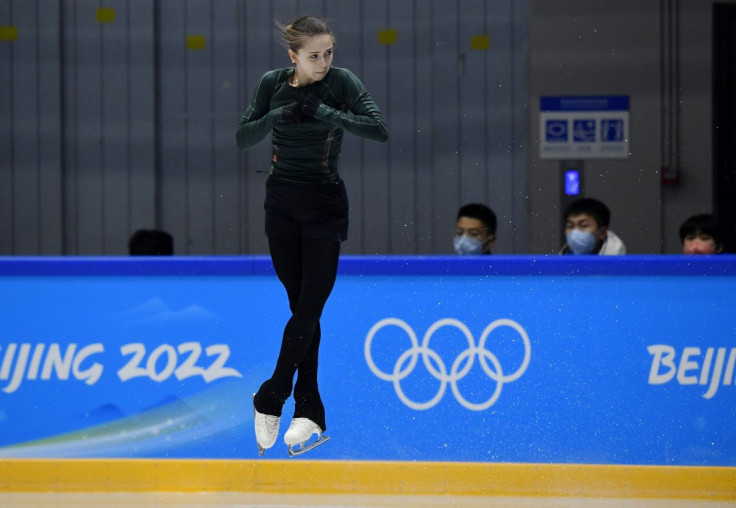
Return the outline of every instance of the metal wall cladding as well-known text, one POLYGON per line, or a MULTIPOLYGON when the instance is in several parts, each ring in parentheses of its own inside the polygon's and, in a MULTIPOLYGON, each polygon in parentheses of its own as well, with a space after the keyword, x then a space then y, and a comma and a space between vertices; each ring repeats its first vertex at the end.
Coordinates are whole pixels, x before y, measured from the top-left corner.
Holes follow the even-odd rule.
POLYGON ((344 245, 345 253, 450 253, 456 211, 463 202, 487 202, 499 214, 498 252, 523 250, 525 208, 523 79, 525 2, 472 0, 456 1, 313 1, 189 0, 178 2, 75 1, 63 2, 29 2, 16 0, 0 3, 0 27, 16 27, 17 38, 0 42, 0 84, 0 254, 127 254, 127 240, 136 229, 158 227, 173 234, 176 254, 231 254, 268 252, 263 229, 264 181, 271 159, 269 138, 247 152, 239 152, 234 140, 237 123, 261 74, 270 69, 291 64, 279 42, 275 21, 289 22, 303 12, 330 19, 337 41, 334 65, 351 69, 361 79, 386 116, 391 132, 388 144, 377 143, 346 134, 339 168, 352 202, 350 238, 344 245))
POLYGON ((61 251, 62 240, 61 215, 62 163, 60 92, 61 71, 59 8, 55 3, 41 11, 35 5, 25 6, 26 2, 1 2, 0 7, 0 26, 4 28, 0 48, 0 172, 0 253, 56 253, 61 251))

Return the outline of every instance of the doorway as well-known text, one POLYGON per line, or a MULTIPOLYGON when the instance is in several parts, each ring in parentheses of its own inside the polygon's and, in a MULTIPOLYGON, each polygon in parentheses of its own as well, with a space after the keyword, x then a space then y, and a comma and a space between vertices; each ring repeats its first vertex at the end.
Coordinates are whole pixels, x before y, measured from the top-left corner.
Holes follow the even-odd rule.
POLYGON ((713 135, 714 145, 713 149, 714 179, 714 213, 730 228, 726 248, 727 253, 736 253, 736 141, 736 78, 736 4, 715 3, 714 7, 713 74, 713 135))

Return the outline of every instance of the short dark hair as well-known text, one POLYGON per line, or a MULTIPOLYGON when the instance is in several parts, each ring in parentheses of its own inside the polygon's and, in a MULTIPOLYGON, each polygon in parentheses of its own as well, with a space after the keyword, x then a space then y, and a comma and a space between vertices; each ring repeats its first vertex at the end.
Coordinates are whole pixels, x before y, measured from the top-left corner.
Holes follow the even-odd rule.
POLYGON ((565 208, 564 217, 566 221, 571 216, 585 214, 592 216, 596 221, 599 227, 609 227, 611 215, 607 206, 602 202, 593 198, 582 198, 573 202, 565 208))
POLYGON ((131 237, 128 243, 129 253, 132 257, 137 255, 144 256, 173 255, 174 250, 173 245, 173 238, 169 233, 159 230, 138 229, 131 237))
POLYGON ((483 204, 477 203, 471 203, 461 206, 457 215, 456 221, 463 217, 467 217, 479 220, 483 223, 488 234, 495 235, 497 227, 497 219, 495 214, 491 208, 483 204))
POLYGON ((716 216, 712 214, 700 214, 691 217, 684 221, 680 227, 679 232, 681 243, 683 243, 686 236, 699 233, 707 234, 713 238, 716 246, 724 247, 726 242, 727 236, 726 229, 716 216))

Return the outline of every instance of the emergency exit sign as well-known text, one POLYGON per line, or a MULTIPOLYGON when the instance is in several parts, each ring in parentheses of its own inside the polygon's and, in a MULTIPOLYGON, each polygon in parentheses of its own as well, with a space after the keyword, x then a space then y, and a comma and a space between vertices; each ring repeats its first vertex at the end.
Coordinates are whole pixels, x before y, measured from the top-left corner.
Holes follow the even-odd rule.
POLYGON ((629 146, 629 96, 541 96, 540 101, 540 159, 605 159, 626 158, 630 157, 629 146))

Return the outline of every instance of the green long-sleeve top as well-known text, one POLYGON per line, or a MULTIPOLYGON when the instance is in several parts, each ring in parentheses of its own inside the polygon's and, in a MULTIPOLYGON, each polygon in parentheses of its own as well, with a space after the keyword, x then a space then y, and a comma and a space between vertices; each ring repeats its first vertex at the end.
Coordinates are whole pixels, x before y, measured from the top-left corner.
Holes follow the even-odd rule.
POLYGON ((322 80, 302 87, 292 87, 286 80, 294 71, 293 67, 266 72, 259 80, 248 107, 240 120, 236 136, 238 148, 245 150, 260 142, 272 130, 273 156, 269 173, 287 178, 308 181, 336 181, 338 177, 337 166, 344 130, 362 137, 378 141, 386 141, 388 137, 388 128, 381 112, 358 78, 347 69, 332 67, 322 80), (315 93, 322 101, 313 118, 304 117, 300 123, 292 124, 285 122, 282 116, 284 105, 303 100, 308 93, 315 93))

